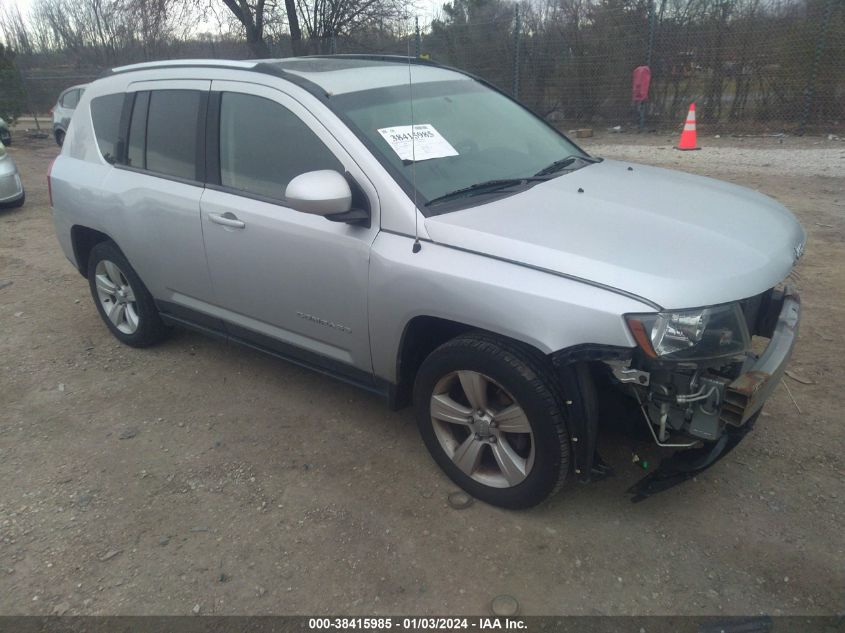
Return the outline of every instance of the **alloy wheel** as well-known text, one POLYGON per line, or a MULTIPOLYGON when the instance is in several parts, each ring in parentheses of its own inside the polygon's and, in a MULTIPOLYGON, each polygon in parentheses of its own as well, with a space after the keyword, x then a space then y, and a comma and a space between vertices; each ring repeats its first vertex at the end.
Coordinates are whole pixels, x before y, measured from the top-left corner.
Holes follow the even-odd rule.
POLYGON ((120 331, 130 335, 136 332, 140 322, 136 300, 135 293, 123 271, 113 262, 104 259, 97 263, 95 271, 95 278, 97 294, 102 307, 106 315, 114 326, 120 331))
POLYGON ((526 414, 514 397, 493 379, 479 372, 467 370, 450 372, 437 382, 430 400, 430 412, 433 429, 442 449, 462 472, 481 484, 498 488, 506 488, 518 485, 529 475, 533 466, 535 453, 534 435, 526 414))

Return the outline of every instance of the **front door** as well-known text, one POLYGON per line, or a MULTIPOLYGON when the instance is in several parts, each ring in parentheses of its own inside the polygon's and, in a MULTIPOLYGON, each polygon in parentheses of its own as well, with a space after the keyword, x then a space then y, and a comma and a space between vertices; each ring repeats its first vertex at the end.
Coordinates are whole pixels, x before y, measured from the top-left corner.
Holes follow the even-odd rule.
POLYGON ((211 163, 219 165, 219 173, 211 174, 200 204, 206 254, 219 315, 229 323, 230 334, 240 339, 256 342, 313 365, 326 361, 335 372, 371 376, 367 305, 369 253, 379 225, 376 191, 341 146, 303 106, 280 91, 248 83, 213 81, 209 112, 211 163), (350 173, 369 200, 373 215, 372 228, 332 222, 322 217, 296 211, 285 205, 284 194, 288 182, 297 175, 322 168, 350 173))

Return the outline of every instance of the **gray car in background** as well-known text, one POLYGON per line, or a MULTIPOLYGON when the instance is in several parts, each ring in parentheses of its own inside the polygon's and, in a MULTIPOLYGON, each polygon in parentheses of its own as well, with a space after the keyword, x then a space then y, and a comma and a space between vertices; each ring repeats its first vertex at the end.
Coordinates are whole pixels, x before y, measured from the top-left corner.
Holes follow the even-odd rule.
POLYGON ((0 141, 0 207, 19 207, 23 205, 25 201, 25 193, 23 185, 15 163, 11 156, 7 152, 3 143, 0 141))
POLYGON ((73 114, 87 85, 82 84, 70 87, 62 92, 59 96, 55 105, 51 110, 52 116, 52 120, 53 134, 57 144, 62 147, 73 114))
MULTIPOLYGON (((785 369, 796 339, 800 312, 799 296, 784 281, 804 251, 805 233, 787 208, 760 193, 708 178, 591 156, 519 103, 470 75, 420 60, 387 57, 337 56, 254 62, 174 61, 124 67, 87 86, 48 179, 58 240, 69 261, 87 278, 98 313, 117 340, 139 347, 155 344, 175 325, 194 328, 310 367, 385 397, 394 408, 412 403, 422 438, 435 461, 454 482, 479 499, 512 509, 538 504, 570 476, 586 482, 610 474, 597 449, 599 430, 624 421, 638 426, 655 444, 677 452, 631 490, 637 500, 692 477, 728 453, 750 430, 785 369)), ((349 433, 342 418, 330 432, 349 433)))

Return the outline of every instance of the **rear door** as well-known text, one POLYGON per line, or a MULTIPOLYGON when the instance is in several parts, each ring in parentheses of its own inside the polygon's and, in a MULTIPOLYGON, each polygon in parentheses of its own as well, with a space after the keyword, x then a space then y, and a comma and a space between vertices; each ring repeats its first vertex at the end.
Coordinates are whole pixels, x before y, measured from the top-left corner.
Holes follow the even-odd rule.
POLYGON ((378 200, 374 188, 348 154, 314 116, 293 98, 275 89, 248 83, 213 81, 210 102, 209 167, 208 184, 202 200, 203 227, 207 259, 218 305, 231 333, 242 340, 252 341, 313 365, 328 365, 334 373, 345 374, 355 380, 372 379, 367 312, 367 290, 370 246, 378 230, 378 200), (349 174, 362 204, 370 205, 372 225, 368 227, 332 222, 322 217, 298 212, 285 204, 284 193, 288 182, 297 175, 322 168, 349 174))
POLYGON ((200 217, 200 203, 205 175, 205 120, 210 80, 179 80, 132 83, 124 112, 124 128, 128 133, 122 161, 110 176, 110 189, 116 193, 123 212, 120 217, 124 225, 115 229, 119 244, 164 311, 180 315, 184 308, 203 311, 212 299, 212 290, 205 258, 200 217))

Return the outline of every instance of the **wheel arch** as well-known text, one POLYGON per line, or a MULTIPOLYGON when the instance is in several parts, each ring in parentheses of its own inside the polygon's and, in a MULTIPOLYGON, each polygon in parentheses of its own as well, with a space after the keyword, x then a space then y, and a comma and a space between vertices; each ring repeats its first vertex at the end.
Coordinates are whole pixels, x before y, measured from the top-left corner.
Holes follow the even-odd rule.
POLYGON ((549 354, 530 341, 516 338, 503 333, 484 328, 468 323, 431 315, 416 315, 407 322, 402 332, 397 350, 395 371, 396 381, 391 394, 391 405, 395 410, 410 404, 414 381, 418 370, 425 358, 439 346, 455 337, 468 332, 476 332, 486 334, 522 346, 534 354, 547 360, 551 369, 563 365, 559 353, 549 354))
POLYGON ((425 358, 435 349, 447 341, 465 332, 479 329, 471 325, 439 317, 419 314, 406 323, 401 336, 396 356, 396 382, 391 390, 390 405, 395 411, 411 404, 413 386, 417 371, 425 358))
POLYGON ((546 361, 566 409, 567 429, 570 436, 572 460, 570 466, 580 480, 587 481, 602 474, 593 471, 599 422, 598 387, 595 377, 596 370, 603 360, 630 358, 631 349, 607 345, 581 344, 549 354, 528 342, 465 323, 428 315, 415 316, 406 324, 401 337, 396 360, 397 383, 391 388, 390 403, 392 408, 399 409, 410 404, 416 374, 425 358, 440 345, 455 337, 468 332, 484 333, 519 345, 546 361))
POLYGON ((87 277, 87 266, 91 251, 97 244, 106 241, 114 241, 110 236, 100 231, 81 225, 73 225, 71 228, 71 240, 76 266, 82 276, 87 277))

